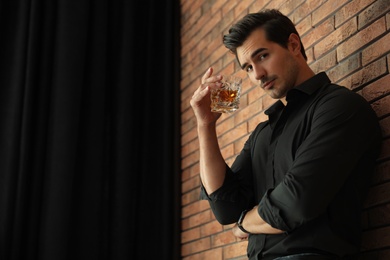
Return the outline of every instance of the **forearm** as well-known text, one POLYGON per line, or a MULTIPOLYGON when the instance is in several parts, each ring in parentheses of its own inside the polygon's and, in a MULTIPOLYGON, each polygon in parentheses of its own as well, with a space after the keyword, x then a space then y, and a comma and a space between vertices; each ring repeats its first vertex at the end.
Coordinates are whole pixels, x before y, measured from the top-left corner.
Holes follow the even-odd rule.
POLYGON ((200 156, 200 175, 203 185, 206 190, 209 195, 222 186, 225 176, 226 168, 226 164, 221 154, 218 142, 215 127, 215 123, 210 125, 198 125, 198 133, 200 156))
POLYGON ((258 214, 257 207, 255 207, 255 208, 249 211, 246 215, 244 219, 243 225, 247 231, 253 234, 280 234, 284 232, 284 231, 274 228, 262 219, 260 215, 258 214))
MULTIPOLYGON (((280 234, 284 232, 284 231, 274 228, 262 219, 260 215, 258 214, 257 207, 256 207, 251 210, 247 212, 241 224, 241 225, 245 230, 251 234, 280 234)), ((248 237, 248 233, 243 232, 238 226, 237 223, 233 228, 232 233, 237 237, 241 239, 245 239, 248 237)))

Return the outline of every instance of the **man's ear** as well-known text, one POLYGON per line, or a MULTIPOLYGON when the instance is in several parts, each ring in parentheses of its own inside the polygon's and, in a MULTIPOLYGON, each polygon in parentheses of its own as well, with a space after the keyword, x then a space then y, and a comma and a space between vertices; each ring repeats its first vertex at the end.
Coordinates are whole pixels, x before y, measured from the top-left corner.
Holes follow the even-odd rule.
POLYGON ((301 43, 300 39, 298 35, 294 33, 291 33, 288 40, 288 47, 291 52, 295 55, 299 55, 301 52, 301 43))

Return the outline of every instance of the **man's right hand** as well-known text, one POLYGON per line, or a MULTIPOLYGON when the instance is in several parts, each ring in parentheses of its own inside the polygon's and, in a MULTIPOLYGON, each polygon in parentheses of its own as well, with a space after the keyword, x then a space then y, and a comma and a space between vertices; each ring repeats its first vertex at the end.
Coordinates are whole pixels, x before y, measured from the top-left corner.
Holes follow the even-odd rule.
POLYGON ((211 103, 210 97, 211 89, 216 89, 221 87, 222 85, 221 81, 222 77, 221 75, 212 76, 213 72, 213 68, 210 67, 203 76, 201 80, 201 84, 197 90, 194 93, 190 102, 192 108, 194 112, 197 119, 198 125, 206 125, 215 124, 215 123, 221 115, 221 113, 216 113, 212 112, 210 107, 211 103))

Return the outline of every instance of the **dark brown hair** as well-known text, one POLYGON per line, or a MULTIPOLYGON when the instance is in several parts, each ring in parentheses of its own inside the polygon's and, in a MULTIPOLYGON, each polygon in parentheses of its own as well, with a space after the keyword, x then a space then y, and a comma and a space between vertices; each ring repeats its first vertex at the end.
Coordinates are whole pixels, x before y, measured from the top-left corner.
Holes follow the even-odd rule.
MULTIPOLYGON (((223 36, 223 44, 233 53, 237 56, 237 48, 241 46, 251 33, 258 28, 263 28, 266 34, 267 40, 274 42, 287 49, 287 47, 289 36, 293 33, 300 37, 294 25, 290 19, 279 11, 274 9, 267 9, 256 13, 248 14, 230 28, 228 34, 223 36)), ((302 43, 300 39, 301 48, 301 52, 305 60, 308 60, 302 43)))

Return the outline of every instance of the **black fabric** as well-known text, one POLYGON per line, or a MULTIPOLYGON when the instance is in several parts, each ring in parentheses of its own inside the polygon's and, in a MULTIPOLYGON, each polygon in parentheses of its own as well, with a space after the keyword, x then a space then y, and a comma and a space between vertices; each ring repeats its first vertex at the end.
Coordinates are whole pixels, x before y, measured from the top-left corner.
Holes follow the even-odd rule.
POLYGON ((145 1, 95 0, 91 1, 69 0, 0 0, 0 215, 0 259, 8 260, 31 259, 47 260, 80 259, 180 259, 180 181, 179 108, 180 57, 179 36, 179 0, 145 1))
POLYGON ((248 254, 250 259, 271 259, 285 255, 303 253, 322 253, 341 257, 358 253, 360 240, 360 214, 363 200, 367 191, 370 177, 374 170, 375 160, 378 155, 381 141, 379 124, 374 112, 368 103, 359 95, 343 87, 331 84, 325 73, 320 73, 288 92, 286 107, 279 101, 266 111, 270 121, 261 123, 250 136, 242 151, 233 164, 227 171, 223 186, 208 197, 211 207, 218 220, 232 223, 238 220, 237 212, 258 206, 258 212, 262 219, 273 227, 286 232, 277 235, 255 234, 249 235, 248 254))

